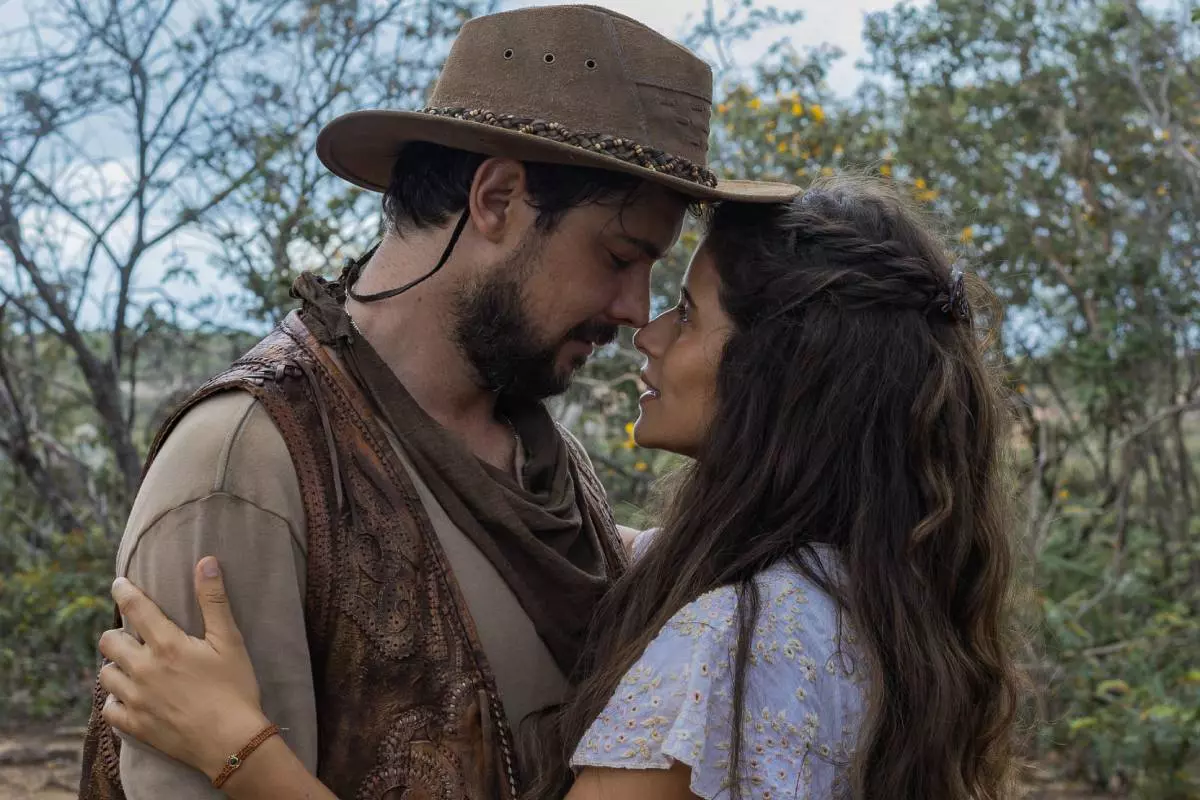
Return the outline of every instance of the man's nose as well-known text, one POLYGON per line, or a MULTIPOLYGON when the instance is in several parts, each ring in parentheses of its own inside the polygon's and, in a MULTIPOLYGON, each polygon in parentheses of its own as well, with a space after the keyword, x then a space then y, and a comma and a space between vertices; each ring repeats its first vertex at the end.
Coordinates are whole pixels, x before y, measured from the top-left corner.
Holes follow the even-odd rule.
POLYGON ((619 324, 635 328, 641 328, 649 322, 650 302, 650 279, 651 265, 633 267, 623 274, 617 295, 609 309, 610 316, 619 324))

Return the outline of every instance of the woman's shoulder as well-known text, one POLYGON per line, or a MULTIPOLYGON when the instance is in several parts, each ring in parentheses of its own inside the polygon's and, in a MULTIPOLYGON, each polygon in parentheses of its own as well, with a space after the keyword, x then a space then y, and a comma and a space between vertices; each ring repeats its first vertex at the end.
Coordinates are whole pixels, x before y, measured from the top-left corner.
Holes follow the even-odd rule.
MULTIPOLYGON (((752 635, 753 640, 774 639, 780 637, 803 640, 835 638, 842 622, 836 601, 807 573, 790 563, 779 563, 758 574, 754 579, 758 608, 752 635)), ((743 613, 741 603, 749 601, 738 586, 723 586, 704 594, 681 609, 664 625, 663 634, 703 635, 736 640, 739 619, 743 613)), ((832 555, 824 555, 820 563, 827 566, 817 567, 836 579, 836 561, 832 555)))

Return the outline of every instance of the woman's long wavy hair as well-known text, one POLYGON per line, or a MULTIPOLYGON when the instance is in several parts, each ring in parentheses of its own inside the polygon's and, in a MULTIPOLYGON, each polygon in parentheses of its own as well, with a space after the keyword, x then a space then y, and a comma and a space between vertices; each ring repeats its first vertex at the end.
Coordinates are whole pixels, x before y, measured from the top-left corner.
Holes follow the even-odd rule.
MULTIPOLYGON (((599 608, 573 693, 530 748, 534 798, 560 798, 572 779, 565 760, 609 700, 623 675, 674 613, 713 588, 731 585, 739 590, 739 637, 735 660, 735 719, 740 720, 746 694, 745 671, 758 604, 753 577, 775 563, 787 561, 835 598, 855 638, 852 646, 869 676, 866 717, 852 762, 853 796, 862 800, 993 800, 1007 795, 1021 680, 1011 654, 1009 599, 1013 565, 1002 453, 1007 417, 999 383, 986 361, 985 346, 974 322, 953 313, 951 260, 927 223, 891 190, 866 180, 841 178, 816 184, 793 202, 771 206, 721 204, 712 215, 706 245, 715 257, 722 305, 734 324, 719 367, 715 418, 696 462, 679 481, 651 546, 608 594, 599 608), (808 557, 816 544, 831 545, 840 556, 840 576, 834 581, 808 557)), ((742 725, 734 724, 729 796, 749 796, 740 769, 742 725)))

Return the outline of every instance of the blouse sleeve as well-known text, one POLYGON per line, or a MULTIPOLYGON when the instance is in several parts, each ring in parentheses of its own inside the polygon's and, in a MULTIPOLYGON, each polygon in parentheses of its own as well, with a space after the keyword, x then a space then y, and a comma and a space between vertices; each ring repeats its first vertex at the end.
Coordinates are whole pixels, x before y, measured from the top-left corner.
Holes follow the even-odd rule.
POLYGON ((633 560, 639 560, 648 548, 658 530, 657 528, 642 530, 642 531, 636 535, 632 543, 631 554, 633 560))

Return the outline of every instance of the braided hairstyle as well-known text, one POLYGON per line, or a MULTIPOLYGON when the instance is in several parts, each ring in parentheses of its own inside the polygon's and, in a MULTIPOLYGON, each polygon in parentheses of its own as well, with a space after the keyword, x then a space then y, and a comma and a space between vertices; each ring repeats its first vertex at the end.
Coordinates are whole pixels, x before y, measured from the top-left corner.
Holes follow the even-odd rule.
MULTIPOLYGON (((864 800, 991 800, 1008 796, 1012 746, 1021 679, 1012 657, 1008 607, 1012 557, 1002 478, 1002 448, 1006 417, 999 387, 951 260, 927 224, 893 191, 864 179, 838 178, 817 183, 791 203, 768 206, 721 204, 712 215, 707 240, 720 280, 720 301, 734 325, 718 368, 716 414, 696 462, 680 478, 653 543, 600 605, 575 692, 557 718, 561 764, 612 695, 621 677, 675 612, 707 591, 730 584, 738 589, 739 609, 729 790, 734 799, 752 794, 741 751, 746 669, 759 604, 753 577, 776 562, 786 561, 833 596, 841 610, 846 662, 867 677, 867 714, 851 764, 852 796, 864 800), (827 544, 840 555, 837 578, 823 571, 813 547, 827 544)), ((564 773, 549 770, 530 794, 547 798, 562 790, 564 773)))

